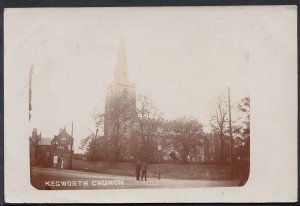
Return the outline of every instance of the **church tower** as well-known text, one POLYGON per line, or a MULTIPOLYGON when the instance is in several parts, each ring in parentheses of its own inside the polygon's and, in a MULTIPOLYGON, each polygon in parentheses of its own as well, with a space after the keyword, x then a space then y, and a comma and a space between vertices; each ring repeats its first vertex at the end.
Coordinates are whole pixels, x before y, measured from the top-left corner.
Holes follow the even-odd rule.
POLYGON ((104 129, 104 135, 106 152, 107 160, 112 161, 123 161, 130 160, 132 157, 130 150, 131 138, 132 138, 134 122, 136 117, 136 100, 135 85, 129 82, 129 78, 127 64, 125 48, 125 43, 123 35, 120 41, 117 59, 114 76, 113 82, 109 85, 107 90, 105 106, 104 129))

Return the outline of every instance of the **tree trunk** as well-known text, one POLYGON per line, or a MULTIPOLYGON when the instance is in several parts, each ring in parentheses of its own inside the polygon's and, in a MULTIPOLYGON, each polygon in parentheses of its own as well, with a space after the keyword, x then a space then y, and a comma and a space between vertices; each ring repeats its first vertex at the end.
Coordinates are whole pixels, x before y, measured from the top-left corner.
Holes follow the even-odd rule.
POLYGON ((220 135, 220 141, 221 139, 220 144, 220 161, 223 162, 224 160, 224 141, 223 134, 220 135))

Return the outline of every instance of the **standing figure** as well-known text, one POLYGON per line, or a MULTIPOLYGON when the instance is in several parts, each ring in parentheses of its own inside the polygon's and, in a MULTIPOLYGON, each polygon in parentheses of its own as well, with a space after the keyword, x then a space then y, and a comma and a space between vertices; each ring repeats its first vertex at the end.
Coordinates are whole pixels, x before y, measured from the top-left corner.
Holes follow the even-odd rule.
POLYGON ((47 167, 51 167, 52 160, 52 156, 51 152, 47 152, 47 167))
POLYGON ((58 156, 57 168, 60 169, 61 167, 61 156, 58 156))
POLYGON ((144 161, 142 164, 141 168, 142 170, 142 181, 144 178, 146 182, 147 180, 147 174, 146 176, 147 172, 147 163, 144 161))
POLYGON ((136 175, 136 180, 139 180, 140 178, 140 176, 141 164, 139 160, 136 165, 136 171, 135 169, 136 175))
POLYGON ((61 169, 63 169, 64 159, 62 155, 61 158, 61 169))

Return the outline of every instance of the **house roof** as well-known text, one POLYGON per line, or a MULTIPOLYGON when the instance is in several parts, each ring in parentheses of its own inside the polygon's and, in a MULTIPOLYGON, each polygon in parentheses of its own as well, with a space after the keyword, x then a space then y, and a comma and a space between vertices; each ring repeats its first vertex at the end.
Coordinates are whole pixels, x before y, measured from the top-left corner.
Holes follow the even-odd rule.
POLYGON ((64 128, 62 131, 61 130, 59 134, 54 136, 54 139, 62 137, 71 138, 72 138, 71 135, 68 134, 64 128))
POLYGON ((38 141, 38 145, 51 145, 51 142, 53 138, 41 138, 39 142, 38 141))

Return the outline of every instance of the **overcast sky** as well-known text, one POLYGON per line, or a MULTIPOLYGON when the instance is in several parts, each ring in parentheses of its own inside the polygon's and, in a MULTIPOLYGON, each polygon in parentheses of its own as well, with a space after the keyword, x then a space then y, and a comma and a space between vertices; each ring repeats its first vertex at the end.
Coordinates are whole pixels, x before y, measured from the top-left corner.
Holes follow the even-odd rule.
MULTIPOLYGON (((163 113, 166 120, 186 115, 196 117, 204 126, 205 131, 209 130, 208 123, 212 113, 214 100, 219 95, 227 95, 227 86, 231 87, 232 104, 236 105, 240 99, 250 94, 251 73, 250 69, 254 66, 253 62, 258 61, 261 55, 265 55, 274 49, 272 43, 278 39, 274 34, 281 35, 276 29, 268 17, 266 10, 254 9, 242 7, 232 8, 211 7, 155 8, 107 8, 31 9, 8 13, 7 17, 17 22, 6 28, 10 35, 6 39, 6 57, 15 59, 10 66, 18 67, 23 70, 29 70, 32 64, 34 68, 32 87, 32 118, 30 124, 30 131, 35 128, 42 132, 42 137, 52 137, 58 134, 59 129, 65 126, 70 134, 72 120, 74 124, 75 150, 79 145, 80 140, 90 134, 95 129, 91 114, 95 111, 103 112, 106 92, 108 84, 112 83, 120 38, 123 32, 125 42, 130 82, 135 83, 137 94, 145 94, 152 97, 157 108, 163 113)), ((280 15, 277 16, 271 20, 280 22, 280 15)))

